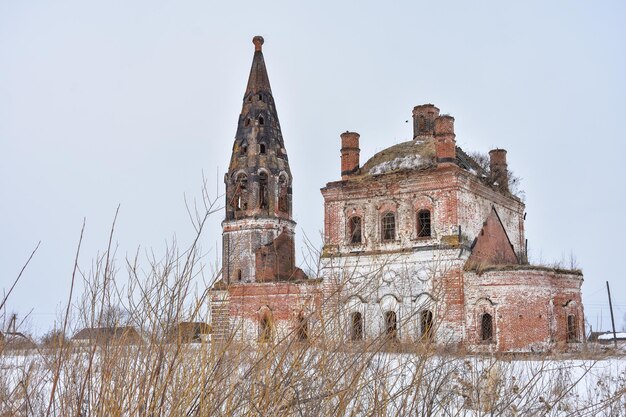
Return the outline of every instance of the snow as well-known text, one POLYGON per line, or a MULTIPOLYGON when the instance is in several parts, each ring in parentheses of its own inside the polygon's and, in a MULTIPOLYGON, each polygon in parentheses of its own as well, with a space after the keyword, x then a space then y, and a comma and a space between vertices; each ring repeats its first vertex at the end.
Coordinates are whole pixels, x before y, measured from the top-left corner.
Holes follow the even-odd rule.
POLYGON ((416 169, 420 168, 425 165, 424 161, 420 155, 412 154, 413 155, 408 155, 397 157, 393 160, 384 162, 374 166, 369 170, 369 174, 373 175, 377 175, 392 171, 410 169, 416 169))
MULTIPOLYGON (((598 336, 598 340, 614 340, 613 338, 613 334, 612 332, 610 333, 603 334, 598 336)), ((616 337, 619 341, 619 339, 626 339, 626 332, 618 332, 616 333, 616 337)))

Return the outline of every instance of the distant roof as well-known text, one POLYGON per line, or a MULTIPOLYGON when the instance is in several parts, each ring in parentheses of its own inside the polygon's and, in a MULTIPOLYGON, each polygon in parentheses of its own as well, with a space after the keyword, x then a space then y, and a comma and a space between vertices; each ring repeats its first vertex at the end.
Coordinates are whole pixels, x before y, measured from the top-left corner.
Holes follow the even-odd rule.
MULTIPOLYGON (((607 333, 601 334, 597 336, 597 339, 600 340, 605 341, 610 340, 614 340, 614 336, 612 331, 607 333)), ((626 332, 616 332, 615 336, 617 340, 626 340, 626 332)))
POLYGON ((123 338, 129 340, 140 340, 141 337, 135 328, 130 326, 123 326, 121 327, 109 327, 87 328, 83 328, 72 337, 72 340, 96 340, 101 341, 118 340, 123 338))

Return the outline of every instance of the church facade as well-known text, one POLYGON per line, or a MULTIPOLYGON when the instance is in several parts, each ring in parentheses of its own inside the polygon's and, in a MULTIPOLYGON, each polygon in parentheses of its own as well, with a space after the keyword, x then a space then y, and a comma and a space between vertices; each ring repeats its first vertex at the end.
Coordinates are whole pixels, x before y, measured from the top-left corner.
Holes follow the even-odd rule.
POLYGON ((482 160, 469 155, 457 146, 453 119, 429 103, 413 108, 413 139, 382 150, 361 165, 358 132, 341 133, 341 179, 327 183, 321 190, 324 200, 324 243, 317 277, 308 277, 296 266, 292 209, 293 179, 262 52, 263 38, 254 37, 255 52, 236 133, 229 170, 225 176, 226 194, 226 214, 223 223, 223 255, 222 276, 211 292, 211 314, 215 341, 233 339, 244 342, 268 342, 287 339, 309 340, 314 337, 332 337, 351 343, 380 339, 406 344, 425 343, 458 347, 473 351, 538 351, 578 349, 584 337, 581 271, 570 271, 531 265, 527 262, 524 229, 525 205, 509 188, 511 180, 504 149, 494 149, 482 160))

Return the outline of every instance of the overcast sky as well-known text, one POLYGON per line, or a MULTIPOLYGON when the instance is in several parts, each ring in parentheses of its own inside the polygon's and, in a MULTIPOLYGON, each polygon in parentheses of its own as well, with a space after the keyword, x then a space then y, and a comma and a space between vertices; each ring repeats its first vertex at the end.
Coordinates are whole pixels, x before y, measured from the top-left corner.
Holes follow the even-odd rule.
MULTIPOLYGON (((203 174, 213 195, 221 194, 253 53, 252 36, 265 37, 264 53, 294 179, 294 210, 299 246, 305 234, 318 246, 323 225, 323 203, 319 189, 339 177, 339 133, 348 130, 360 132, 362 163, 377 151, 412 137, 410 120, 413 106, 431 102, 456 119, 457 144, 465 150, 486 152, 495 147, 507 148, 509 166, 522 180, 527 209, 526 232, 532 261, 569 263, 570 253, 584 272, 583 299, 588 322, 595 328, 610 329, 605 282, 610 281, 618 324, 621 329, 626 310, 624 183, 626 92, 626 3, 622 1, 431 2, 403 1, 298 2, 118 1, 0 1, 0 289, 6 291, 39 240, 42 244, 8 302, 7 312, 16 311, 22 317, 30 313, 31 330, 39 334, 51 328, 68 294, 74 257, 83 219, 87 218, 80 264, 87 272, 96 253, 105 249, 116 206, 121 205, 114 238, 122 276, 124 258, 142 248, 161 255, 174 236, 181 247, 188 247, 194 234, 184 203, 201 197, 203 174)), ((213 217, 201 241, 208 272, 214 266, 221 238, 222 211, 213 217)))

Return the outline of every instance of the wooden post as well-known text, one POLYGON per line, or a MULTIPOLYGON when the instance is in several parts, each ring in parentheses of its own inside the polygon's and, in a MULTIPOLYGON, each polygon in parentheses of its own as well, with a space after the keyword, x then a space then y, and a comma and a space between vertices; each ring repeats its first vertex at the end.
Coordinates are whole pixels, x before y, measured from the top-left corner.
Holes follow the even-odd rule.
POLYGON ((611 298, 609 284, 607 280, 606 282, 607 290, 609 302, 609 304, 611 316, 612 327, 614 339, 614 345, 617 350, 617 340, 615 327, 613 310, 611 298))

